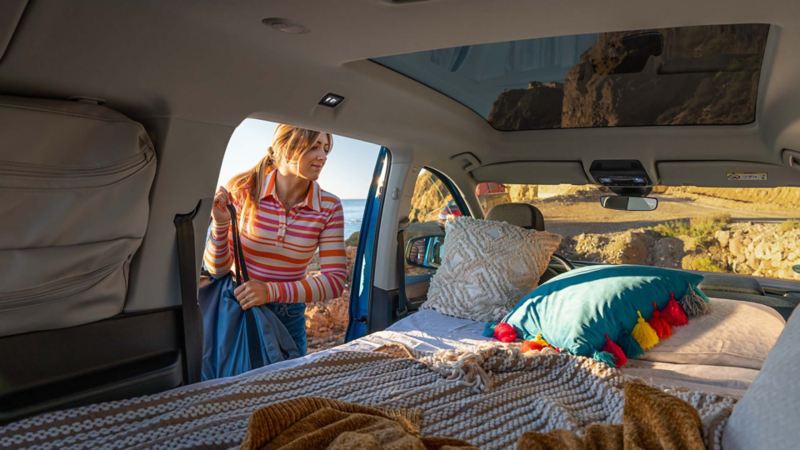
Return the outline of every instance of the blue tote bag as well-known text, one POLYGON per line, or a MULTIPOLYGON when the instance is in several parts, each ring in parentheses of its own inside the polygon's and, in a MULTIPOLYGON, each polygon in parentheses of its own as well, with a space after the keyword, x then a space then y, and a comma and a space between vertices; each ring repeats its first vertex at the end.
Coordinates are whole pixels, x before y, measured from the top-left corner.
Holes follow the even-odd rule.
POLYGON ((236 375, 265 365, 300 356, 297 346, 288 331, 275 314, 263 305, 244 310, 240 306, 234 295, 235 288, 249 279, 240 243, 235 208, 231 205, 227 205, 231 215, 231 220, 234 254, 238 275, 231 273, 219 278, 212 278, 211 283, 198 289, 198 301, 203 317, 203 351, 201 380, 205 380, 236 375))

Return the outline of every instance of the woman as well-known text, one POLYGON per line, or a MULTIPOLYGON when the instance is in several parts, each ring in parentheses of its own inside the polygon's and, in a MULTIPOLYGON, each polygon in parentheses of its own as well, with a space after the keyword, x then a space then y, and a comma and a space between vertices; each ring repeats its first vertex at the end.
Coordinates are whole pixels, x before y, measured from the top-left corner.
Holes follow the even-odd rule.
POLYGON ((316 181, 320 175, 332 146, 331 134, 281 124, 277 127, 271 147, 255 167, 232 178, 226 188, 220 187, 215 196, 212 212, 212 233, 204 255, 205 266, 212 276, 223 276, 231 270, 233 259, 229 234, 231 218, 226 206, 231 201, 238 213, 242 248, 250 279, 235 290, 234 294, 244 310, 260 305, 267 305, 288 329, 302 355, 306 353, 305 304, 338 297, 342 293, 346 276, 346 264, 343 234, 343 213, 340 199, 321 189, 316 181), (313 276, 307 274, 307 268, 318 247, 321 272, 313 276))

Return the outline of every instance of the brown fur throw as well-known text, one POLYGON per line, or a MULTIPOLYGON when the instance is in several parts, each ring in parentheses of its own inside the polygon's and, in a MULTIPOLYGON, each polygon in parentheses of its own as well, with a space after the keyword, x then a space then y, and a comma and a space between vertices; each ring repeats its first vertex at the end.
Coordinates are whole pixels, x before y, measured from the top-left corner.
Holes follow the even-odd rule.
POLYGON ((567 430, 556 430, 546 433, 528 432, 522 435, 517 443, 517 450, 607 450, 628 449, 701 450, 706 448, 703 440, 701 420, 696 410, 686 402, 655 388, 636 382, 627 382, 624 387, 625 402, 622 425, 610 424, 594 424, 587 427, 583 436, 567 430))
POLYGON ((330 450, 372 449, 473 450, 478 449, 458 439, 430 437, 426 438, 419 437, 421 416, 419 410, 392 409, 359 405, 326 398, 302 397, 271 405, 258 410, 250 417, 247 434, 240 448, 248 450, 299 450, 323 448, 330 450))

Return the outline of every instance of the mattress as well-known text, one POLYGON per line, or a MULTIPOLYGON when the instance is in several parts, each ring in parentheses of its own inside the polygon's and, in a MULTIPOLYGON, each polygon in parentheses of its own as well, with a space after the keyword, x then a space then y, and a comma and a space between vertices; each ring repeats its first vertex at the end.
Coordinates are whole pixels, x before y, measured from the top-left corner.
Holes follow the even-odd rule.
MULTIPOLYGON (((484 323, 475 321, 451 317, 432 310, 421 310, 395 323, 388 328, 342 345, 300 358, 271 365, 257 370, 261 373, 279 370, 304 364, 329 354, 342 351, 370 351, 385 344, 400 343, 414 350, 427 353, 441 350, 474 348, 492 339, 482 336, 484 323)), ((643 379, 650 384, 685 388, 740 398, 758 374, 758 369, 733 365, 686 363, 673 363, 660 361, 632 360, 622 369, 626 376, 643 379)), ((771 335, 776 339, 782 328, 783 321, 778 314, 766 307, 750 303, 720 299, 712 299, 712 306, 719 305, 744 315, 763 310, 767 321, 771 316, 776 319, 768 325, 773 329, 771 335)), ((703 335, 711 325, 706 323, 690 324, 675 332, 703 335)), ((715 334, 721 333, 719 323, 715 323, 715 334)), ((667 359, 665 352, 659 352, 659 359, 667 359)), ((768 348, 771 344, 767 341, 764 345, 768 348)))

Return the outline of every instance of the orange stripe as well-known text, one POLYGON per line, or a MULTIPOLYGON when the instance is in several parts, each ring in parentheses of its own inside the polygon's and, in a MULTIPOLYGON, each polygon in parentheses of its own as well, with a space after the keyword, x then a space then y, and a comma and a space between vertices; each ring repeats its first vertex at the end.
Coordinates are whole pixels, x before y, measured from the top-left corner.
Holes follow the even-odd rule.
POLYGON ((312 292, 311 291, 311 287, 308 283, 307 280, 301 280, 300 282, 300 286, 302 286, 305 299, 309 299, 313 298, 312 292))

